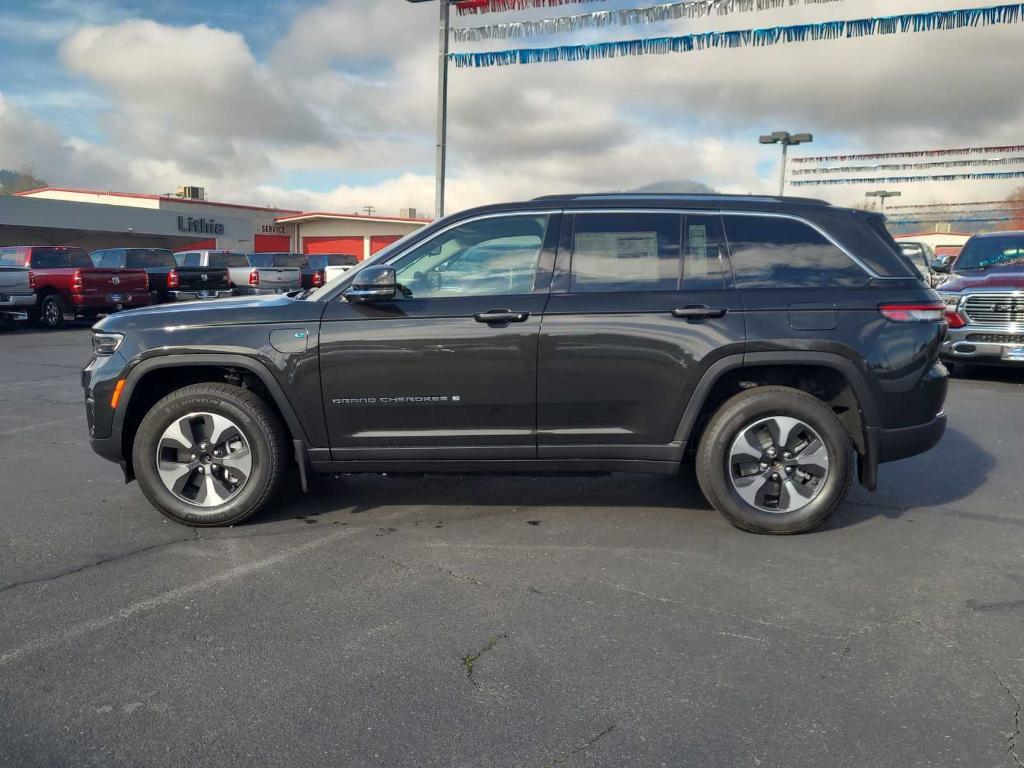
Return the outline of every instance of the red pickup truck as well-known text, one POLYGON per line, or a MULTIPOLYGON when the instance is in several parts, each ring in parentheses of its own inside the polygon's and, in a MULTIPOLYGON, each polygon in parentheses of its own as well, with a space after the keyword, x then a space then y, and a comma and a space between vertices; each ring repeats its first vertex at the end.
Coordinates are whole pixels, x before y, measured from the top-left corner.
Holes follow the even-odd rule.
POLYGON ((146 271, 139 269, 95 268, 88 252, 84 248, 49 246, 2 246, 0 250, 0 265, 29 267, 30 283, 36 295, 36 303, 29 311, 30 318, 41 320, 45 326, 56 329, 77 318, 93 319, 98 315, 126 308, 149 305, 151 301, 146 271))

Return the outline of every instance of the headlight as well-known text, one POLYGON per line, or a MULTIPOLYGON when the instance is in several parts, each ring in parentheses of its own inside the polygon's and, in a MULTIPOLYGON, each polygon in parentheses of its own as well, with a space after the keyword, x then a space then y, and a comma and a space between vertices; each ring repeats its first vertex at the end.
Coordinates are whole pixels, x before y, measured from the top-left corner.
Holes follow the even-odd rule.
POLYGON ((955 311, 959 304, 961 297, 959 294, 944 293, 940 292, 938 293, 944 302, 948 310, 955 311))
POLYGON ((116 351, 124 339, 124 335, 119 333, 108 333, 94 332, 92 336, 92 342, 94 354, 98 356, 110 356, 116 351))

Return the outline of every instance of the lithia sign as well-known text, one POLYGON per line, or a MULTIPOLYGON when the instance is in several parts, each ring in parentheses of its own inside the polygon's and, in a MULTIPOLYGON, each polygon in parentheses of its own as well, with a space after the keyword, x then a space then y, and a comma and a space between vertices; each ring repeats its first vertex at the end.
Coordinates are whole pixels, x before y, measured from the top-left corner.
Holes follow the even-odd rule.
POLYGON ((194 218, 190 216, 186 216, 178 215, 177 220, 178 230, 182 232, 217 235, 223 235, 225 231, 224 224, 218 222, 212 218, 194 218))

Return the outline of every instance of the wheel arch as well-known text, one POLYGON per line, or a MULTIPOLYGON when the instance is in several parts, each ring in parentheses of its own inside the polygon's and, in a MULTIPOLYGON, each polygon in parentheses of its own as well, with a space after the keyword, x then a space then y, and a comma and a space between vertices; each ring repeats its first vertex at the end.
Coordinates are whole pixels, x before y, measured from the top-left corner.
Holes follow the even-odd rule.
POLYGON ((809 391, 831 405, 853 441, 860 459, 860 480, 867 487, 873 490, 878 459, 875 430, 881 419, 867 377, 854 361, 834 352, 816 351, 739 353, 721 359, 710 366, 699 381, 678 425, 674 440, 685 447, 695 446, 699 440, 704 426, 721 403, 736 393, 756 386, 780 384, 809 391), (808 381, 814 383, 819 391, 811 391, 808 381))
POLYGON ((122 458, 127 462, 126 472, 129 476, 135 474, 131 465, 132 447, 136 431, 145 414, 153 404, 169 392, 191 384, 207 381, 233 383, 248 389, 263 389, 258 394, 275 410, 288 431, 288 440, 308 445, 306 431, 280 384, 267 367, 257 360, 240 354, 165 354, 145 360, 136 365, 126 377, 119 408, 115 412, 113 430, 120 438, 122 458))

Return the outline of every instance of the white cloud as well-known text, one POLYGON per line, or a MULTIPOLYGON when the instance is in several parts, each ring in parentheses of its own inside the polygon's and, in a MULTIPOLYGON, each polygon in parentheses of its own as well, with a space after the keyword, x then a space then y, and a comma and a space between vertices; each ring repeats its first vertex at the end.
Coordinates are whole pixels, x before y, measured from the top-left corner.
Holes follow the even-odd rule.
MULTIPOLYGON (((589 62, 451 71, 449 208, 555 192, 628 189, 665 179, 694 178, 727 192, 773 192, 777 149, 758 146, 758 133, 782 128, 815 132, 820 142, 798 152, 817 153, 823 142, 848 149, 912 149, 956 144, 1019 143, 1024 135, 1024 106, 1008 86, 1024 76, 1024 57, 991 53, 1016 50, 1021 28, 1007 27, 589 62)), ((182 183, 204 184, 215 198, 344 211, 372 204, 385 213, 409 206, 432 210, 437 6, 366 0, 332 0, 297 14, 264 61, 257 58, 240 34, 202 25, 179 27, 143 20, 79 27, 60 47, 66 69, 105 91, 112 107, 102 116, 103 146, 63 136, 12 105, 0 105, 0 165, 32 165, 52 182, 161 192, 182 183), (299 171, 338 175, 337 187, 327 192, 285 188, 274 180, 299 171), (385 179, 377 183, 353 183, 368 176, 385 179)), ((861 3, 796 6, 773 13, 749 13, 666 26, 666 30, 732 28, 929 8, 931 0, 865 0, 861 3)), ((954 185, 905 185, 903 203, 1003 197, 1015 184, 976 182, 954 185)), ((863 187, 801 187, 793 192, 850 203, 863 198, 863 187)), ((650 32, 639 28, 612 28, 601 35, 624 38, 650 32)))

